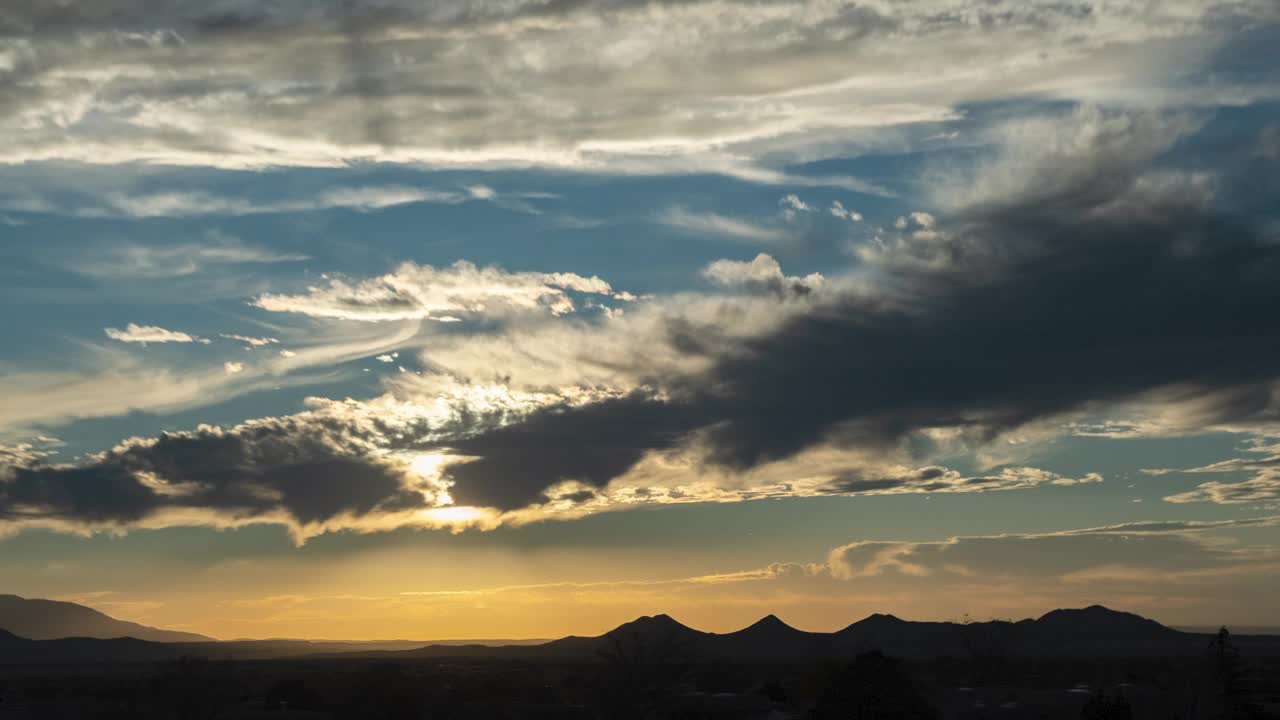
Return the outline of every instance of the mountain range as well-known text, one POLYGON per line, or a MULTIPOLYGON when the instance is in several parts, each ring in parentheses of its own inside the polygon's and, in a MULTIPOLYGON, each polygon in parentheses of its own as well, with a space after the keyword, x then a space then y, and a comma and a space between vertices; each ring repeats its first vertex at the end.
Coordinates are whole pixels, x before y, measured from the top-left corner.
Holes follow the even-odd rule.
MULTIPOLYGON (((1035 619, 963 623, 906 621, 890 615, 874 614, 831 633, 807 632, 791 627, 772 614, 734 633, 711 633, 693 629, 664 614, 642 617, 597 636, 570 636, 551 641, 495 644, 490 641, 436 643, 412 647, 412 640, 381 643, 290 640, 243 640, 223 642, 208 640, 155 641, 153 637, 181 637, 185 635, 120 621, 75 604, 28 601, 18 605, 8 595, 0 605, 0 663, 157 661, 183 656, 201 656, 213 659, 326 658, 359 659, 502 659, 527 661, 592 662, 602 661, 629 664, 716 661, 739 662, 805 662, 844 659, 872 649, 907 659, 955 658, 971 660, 1000 657, 1147 657, 1189 655, 1204 652, 1210 636, 1174 630, 1144 617, 1095 605, 1081 609, 1057 609, 1035 619), (48 639, 54 627, 141 628, 153 638, 85 636, 48 639), (54 608, 59 617, 91 618, 96 625, 58 625, 31 615, 39 608, 54 608), (38 629, 44 639, 22 636, 21 627, 38 629), (2 612, 3 607, 25 607, 24 612, 2 612), (92 615, 60 606, 71 605, 92 615)), ((1234 641, 1246 651, 1280 657, 1280 636, 1236 636, 1234 641)))
POLYGON ((628 662, 656 662, 694 660, 765 661, 792 662, 848 657, 874 649, 893 656, 917 659, 944 657, 969 658, 987 656, 1032 657, 1083 657, 1156 656, 1198 653, 1206 647, 1208 636, 1177 631, 1147 618, 1094 605, 1085 609, 1057 609, 1036 619, 963 623, 906 621, 890 615, 874 614, 833 633, 808 632, 793 628, 772 614, 741 630, 720 634, 703 632, 686 626, 667 615, 645 616, 596 637, 571 636, 540 645, 494 647, 433 645, 407 651, 362 653, 366 657, 482 657, 568 660, 598 658, 628 662))

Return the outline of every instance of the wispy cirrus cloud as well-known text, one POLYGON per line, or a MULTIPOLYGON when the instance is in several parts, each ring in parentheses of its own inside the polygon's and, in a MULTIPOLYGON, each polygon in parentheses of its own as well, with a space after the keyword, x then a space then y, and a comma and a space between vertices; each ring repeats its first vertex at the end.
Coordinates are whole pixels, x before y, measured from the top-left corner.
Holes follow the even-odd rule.
POLYGON ((1274 527, 1280 523, 1277 516, 1222 521, 1164 521, 1136 522, 1055 532, 958 537, 936 542, 860 541, 832 549, 827 565, 834 578, 847 579, 896 574, 917 577, 964 579, 971 576, 992 578, 1006 575, 1021 579, 1054 578, 1068 582, 1088 582, 1090 571, 1108 568, 1114 581, 1123 577, 1123 568, 1131 569, 1130 580, 1138 582, 1150 581, 1152 572, 1166 572, 1172 582, 1176 573, 1210 572, 1242 563, 1254 565, 1280 562, 1280 554, 1269 548, 1242 547, 1211 539, 1214 531, 1253 527, 1274 527))
POLYGON ((0 434, 3 438, 28 436, 77 419, 114 417, 137 411, 166 413, 206 406, 250 393, 278 387, 311 385, 340 379, 345 371, 334 366, 375 354, 405 347, 419 334, 420 324, 413 322, 384 326, 308 332, 306 339, 298 338, 291 349, 250 364, 242 363, 239 373, 227 373, 221 358, 203 364, 181 368, 148 364, 138 354, 86 343, 79 346, 80 367, 56 369, 7 368, 0 378, 0 434))
POLYGON ((657 221, 664 225, 692 233, 726 237, 753 242, 773 243, 785 240, 791 235, 783 228, 755 224, 729 216, 711 212, 695 212, 682 207, 672 207, 657 216, 657 221))
POLYGON ((497 267, 479 267, 464 260, 450 266, 439 268, 409 262, 382 276, 362 280, 328 277, 326 284, 299 295, 264 294, 253 300, 254 305, 267 311, 297 313, 315 317, 376 322, 394 320, 419 319, 451 322, 455 315, 498 316, 515 312, 543 312, 558 316, 573 312, 577 309, 569 292, 606 296, 623 301, 635 299, 629 293, 615 291, 610 284, 596 276, 586 277, 572 273, 509 272, 497 267))
POLYGON ((144 326, 133 323, 129 323, 124 329, 109 327, 104 329, 105 334, 113 340, 128 343, 199 343, 208 344, 209 340, 197 337, 184 332, 170 330, 155 326, 144 326))
POLYGON ((92 218, 152 219, 157 218, 226 217, 293 214, 332 210, 345 210, 368 213, 390 208, 418 204, 458 205, 469 202, 489 202, 511 210, 533 214, 541 213, 532 201, 555 197, 543 192, 500 192, 488 186, 476 185, 454 188, 437 188, 406 185, 356 185, 332 187, 306 196, 275 198, 232 195, 204 190, 118 191, 88 194, 64 200, 46 200, 33 207, 29 198, 17 203, 15 209, 92 218))
POLYGON ((169 278, 186 277, 211 268, 299 262, 311 259, 306 254, 282 252, 246 244, 237 239, 215 231, 206 232, 202 241, 154 245, 147 245, 125 242, 115 242, 92 247, 74 257, 62 261, 67 267, 81 274, 108 279, 149 278, 169 278))
POLYGON ((239 342, 244 343, 247 349, 250 349, 279 343, 280 339, 273 337, 259 337, 231 334, 223 334, 219 337, 239 342))
POLYGON ((1280 500, 1280 444, 1275 444, 1276 436, 1255 438, 1252 448, 1248 448, 1249 456, 1228 459, 1204 466, 1179 470, 1165 469, 1151 469, 1143 471, 1152 475, 1167 475, 1173 473, 1206 474, 1242 474, 1251 475, 1247 479, 1236 481, 1211 481, 1199 484, 1194 489, 1164 497, 1166 501, 1176 503, 1210 502, 1220 504, 1267 503, 1280 500))

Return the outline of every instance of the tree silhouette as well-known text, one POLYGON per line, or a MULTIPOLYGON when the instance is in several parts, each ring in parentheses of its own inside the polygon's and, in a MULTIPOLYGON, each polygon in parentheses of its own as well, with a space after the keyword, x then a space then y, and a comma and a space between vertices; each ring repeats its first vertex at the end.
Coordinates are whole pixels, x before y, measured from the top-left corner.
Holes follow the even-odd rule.
POLYGON ((859 655, 851 662, 837 669, 829 677, 810 716, 815 720, 934 720, 939 714, 919 692, 898 659, 887 657, 879 651, 870 651, 859 655))
POLYGON ((1081 714, 1082 720, 1132 720, 1133 715, 1131 706, 1125 698, 1119 694, 1112 696, 1107 695, 1104 690, 1100 689, 1090 699, 1082 709, 1081 714))

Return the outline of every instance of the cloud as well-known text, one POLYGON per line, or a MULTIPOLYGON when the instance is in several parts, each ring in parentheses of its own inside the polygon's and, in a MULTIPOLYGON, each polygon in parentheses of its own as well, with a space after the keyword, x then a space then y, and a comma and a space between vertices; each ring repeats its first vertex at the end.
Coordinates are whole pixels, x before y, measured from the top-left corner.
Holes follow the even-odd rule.
POLYGON ((103 330, 109 338, 122 342, 131 343, 191 343, 195 342, 208 343, 208 341, 180 331, 173 331, 154 326, 141 326, 130 322, 125 329, 112 328, 108 327, 103 330))
POLYGON ((244 363, 228 361, 223 364, 224 372, 228 375, 233 375, 241 373, 246 369, 244 363))
POLYGON ((777 242, 787 239, 788 233, 781 229, 757 225, 716 213, 690 211, 682 207, 675 207, 667 210, 657 217, 659 223, 693 233, 728 237, 755 242, 777 242))
POLYGON ((427 498, 434 490, 410 477, 408 466, 390 460, 346 457, 333 446, 334 434, 309 442, 292 434, 289 426, 258 423, 227 432, 207 427, 191 433, 168 434, 151 440, 130 440, 97 457, 88 467, 38 466, 10 469, 0 491, 1 521, 22 525, 118 527, 154 521, 159 523, 231 525, 268 521, 299 527, 337 521, 340 515, 355 521, 378 510, 395 511, 429 507, 427 498))
MULTIPOLYGON (((1072 170, 1063 177, 1045 175, 1026 149, 995 153, 1012 165, 988 164, 968 184, 983 187, 989 177, 1005 192, 939 210, 917 211, 857 249, 857 268, 799 303, 749 293, 679 294, 643 302, 620 318, 578 317, 572 293, 621 298, 606 281, 567 273, 518 273, 460 263, 443 269, 408 263, 383 276, 364 280, 334 279, 298 295, 263 295, 254 302, 263 309, 359 320, 493 316, 520 319, 470 334, 467 327, 434 336, 420 356, 425 375, 390 373, 390 401, 343 407, 354 416, 375 408, 421 417, 445 387, 499 387, 490 398, 467 393, 464 407, 493 405, 492 422, 444 430, 414 422, 367 448, 338 447, 343 461, 390 461, 405 451, 440 457, 438 483, 452 501, 401 508, 392 492, 350 520, 312 519, 284 507, 229 517, 219 505, 210 520, 206 503, 162 503, 138 516, 83 520, 74 506, 23 521, 84 524, 284 522, 307 526, 376 528, 421 524, 492 526, 660 502, 708 502, 795 495, 975 492, 1068 485, 1099 480, 1094 474, 1071 477, 1019 464, 964 471, 931 459, 946 442, 979 448, 1007 435, 1132 404, 1194 398, 1197 427, 1244 426, 1274 417, 1277 345, 1264 312, 1280 303, 1280 251, 1260 221, 1165 180, 1172 171, 1159 151, 1116 152, 1128 132, 1154 148, 1169 148, 1187 131, 1183 123, 1131 118, 1123 123, 1088 110, 1059 116, 1050 136, 1076 139, 1046 144, 1048 156, 1072 170)), ((728 262, 717 275, 734 283, 791 279, 766 255, 750 263, 728 262)), ((47 476, 61 482, 116 472, 117 462, 95 461, 47 476)), ((155 501, 133 485, 160 482, 135 473, 122 486, 155 501)), ((279 362, 321 362, 321 347, 279 362)), ((401 345, 383 345, 355 357, 392 352, 401 345)), ((907 565, 929 568, 914 554, 907 565)), ((320 427, 306 428, 326 443, 320 427)))
POLYGON ((800 212, 810 213, 814 211, 814 208, 803 201, 795 194, 788 194, 779 201, 779 205, 783 208, 783 214, 786 219, 791 220, 795 219, 800 212))
POLYGON ((455 205, 477 200, 492 202, 524 212, 538 213, 525 198, 545 198, 544 194, 517 193, 508 195, 483 186, 449 190, 398 185, 358 186, 332 188, 310 197, 276 200, 234 197, 203 192, 180 192, 174 191, 132 195, 119 193, 109 194, 101 206, 90 205, 73 209, 74 214, 87 217, 166 218, 214 215, 233 216, 298 213, 339 209, 370 212, 398 206, 423 203, 455 205))
POLYGON ((873 129, 954 118, 959 107, 1007 98, 1100 98, 1152 106, 1172 103, 1243 102, 1274 94, 1274 88, 1229 67, 1211 67, 1214 49, 1231 40, 1234 27, 1267 27, 1278 14, 1269 4, 1239 0, 1216 4, 1179 0, 1157 14, 1129 2, 1090 7, 1002 1, 962 9, 943 1, 864 5, 791 0, 775 2, 587 3, 516 2, 424 5, 403 0, 273 4, 269 9, 223 11, 201 3, 119 0, 103 11, 86 2, 60 3, 57 12, 26 2, 6 14, 0 33, 12 39, 4 50, 6 163, 48 160, 231 167, 342 166, 355 162, 594 169, 634 166, 678 172, 728 165, 781 147, 799 158, 854 141, 873 129))
POLYGON ((193 431, 164 433, 152 438, 132 438, 79 464, 49 464, 45 455, 22 448, 0 452, 0 528, 42 527, 81 532, 181 525, 225 527, 262 523, 284 525, 299 539, 330 530, 351 529, 367 532, 405 527, 461 527, 489 522, 494 514, 455 505, 449 494, 450 483, 439 474, 442 458, 426 451, 438 438, 464 435, 508 421, 508 417, 561 398, 460 386, 424 405, 387 398, 364 403, 310 399, 310 410, 291 416, 253 420, 226 429, 202 425, 193 431))
MULTIPOLYGON (((1157 175, 1150 174, 1153 162, 1180 140, 1196 132, 1204 123, 1193 113, 1138 111, 1116 112, 1088 103, 1065 113, 1037 114, 994 124, 984 129, 984 141, 993 149, 975 172, 947 167, 929 169, 926 173, 931 201, 941 208, 997 208, 1014 203, 1029 204, 1041 199, 1053 204, 1058 212, 1100 210, 1106 203, 1130 198, 1142 204, 1139 191, 1157 175), (981 182, 973 182, 975 173, 981 182)), ((918 219, 910 216, 898 219, 902 227, 918 219)))
POLYGON ((831 215, 838 218, 848 220, 854 222, 862 222, 863 216, 859 213, 845 208, 841 201, 837 200, 832 203, 829 209, 831 215))
MULTIPOLYGON (((902 230, 858 249, 862 267, 854 280, 793 312, 773 312, 758 332, 729 338, 708 327, 667 322, 667 333, 647 333, 649 344, 664 342, 692 361, 667 364, 673 372, 636 373, 644 382, 632 392, 570 411, 533 413, 519 425, 466 439, 464 453, 482 458, 450 470, 473 487, 524 472, 531 488, 573 478, 597 488, 627 472, 650 453, 665 453, 695 444, 706 449, 707 464, 742 471, 826 445, 888 452, 938 431, 954 433, 978 445, 1019 429, 1096 410, 1173 395, 1220 398, 1197 417, 1202 426, 1254 422, 1276 414, 1260 390, 1280 380, 1280 367, 1261 359, 1280 356, 1262 309, 1280 305, 1280 250, 1254 217, 1223 212, 1166 184, 1148 182, 1151 152, 1116 152, 1127 133, 1139 147, 1166 147, 1185 130, 1180 123, 1132 119, 1116 123, 1090 110, 1060 117, 1058 133, 1074 142, 1048 144, 1046 153, 1074 170, 1061 177, 1032 172, 1002 195, 937 216, 921 211, 903 217, 902 230)), ((989 175, 1001 183, 1014 173, 1003 165, 991 165, 969 183, 984 188, 989 175)), ((1018 151, 1013 161, 1018 171, 1041 166, 1018 151)))
POLYGON ((84 254, 68 261, 70 269, 85 275, 108 278, 156 278, 189 276, 210 267, 305 261, 309 256, 293 253, 281 253, 251 246, 217 232, 209 232, 203 242, 159 245, 143 245, 116 243, 89 250, 84 254))
POLYGON ((936 218, 932 215, 926 212, 915 211, 906 216, 900 216, 895 220, 894 227, 900 230, 911 228, 920 231, 930 231, 936 226, 936 218))
POLYGON ((451 321, 453 314, 480 316, 535 312, 545 312, 557 316, 574 312, 577 308, 568 292, 609 296, 616 299, 629 299, 630 295, 614 291, 608 283, 595 276, 585 277, 571 273, 508 272, 493 266, 481 268, 464 260, 444 268, 405 262, 388 274, 366 280, 350 281, 335 277, 328 278, 327 284, 300 295, 263 294, 254 300, 254 306, 270 311, 299 313, 316 317, 369 321, 420 319, 451 321))
POLYGON ((1028 489, 1065 480, 1058 474, 1032 468, 1008 468, 993 476, 971 477, 943 467, 911 468, 881 463, 834 450, 811 453, 789 462, 731 475, 701 471, 702 460, 691 454, 651 457, 613 483, 605 482, 626 470, 615 445, 650 445, 652 440, 637 443, 612 409, 610 398, 642 406, 643 397, 577 390, 531 393, 504 387, 455 384, 430 396, 391 393, 369 401, 308 399, 309 410, 290 416, 261 418, 227 428, 201 426, 193 430, 125 440, 114 448, 74 463, 52 463, 50 454, 28 444, 0 449, 0 532, 35 526, 80 533, 175 526, 232 527, 249 524, 285 525, 299 542, 316 534, 342 530, 374 532, 406 527, 485 528, 559 519, 650 505, 704 502, 738 502, 771 497, 980 492, 1028 489), (542 466, 563 470, 563 462, 547 463, 547 453, 562 452, 527 419, 544 414, 573 418, 582 436, 593 438, 574 455, 577 464, 564 476, 541 473, 542 466), (514 451, 501 457, 510 467, 495 468, 489 454, 471 454, 498 441, 514 451), (602 430, 591 423, 603 419, 615 424, 602 430))
POLYGON ((258 337, 230 334, 223 334, 219 337, 245 343, 248 348, 253 348, 260 347, 272 344, 278 344, 280 340, 273 337, 258 337))
POLYGON ((776 296, 759 293, 681 293, 675 295, 648 297, 601 323, 599 316, 567 315, 558 318, 544 314, 527 316, 504 326, 501 332, 472 334, 451 333, 435 335, 421 356, 421 365, 434 371, 415 392, 426 392, 440 378, 459 378, 484 383, 499 382, 527 390, 549 387, 607 388, 621 392, 632 391, 667 376, 682 376, 706 369, 721 352, 729 351, 744 339, 767 332, 787 317, 805 310, 804 303, 781 303, 776 296))
POLYGON ((962 581, 969 576, 983 578, 985 582, 998 583, 1001 578, 1015 578, 1022 581, 1055 580, 1070 583, 1109 582, 1150 582, 1156 578, 1176 585, 1179 579, 1245 565, 1255 568, 1280 560, 1274 550, 1236 546, 1205 534, 1212 530, 1276 525, 1280 518, 1264 517, 1219 522, 1142 522, 1048 533, 955 537, 938 542, 861 541, 838 547, 830 552, 826 566, 834 578, 848 580, 870 577, 903 576, 926 578, 932 584, 962 581))
POLYGON ((1265 456, 1235 458, 1200 467, 1181 470, 1158 469, 1144 471, 1150 474, 1162 475, 1175 472, 1188 473, 1252 473, 1252 477, 1238 482, 1212 481, 1200 484, 1192 490, 1167 496, 1164 500, 1175 503, 1210 502, 1222 504, 1262 503, 1280 500, 1280 445, 1268 445, 1258 441, 1250 451, 1265 456))
POLYGON ((1101 482, 1100 474, 1071 478, 1037 468, 1007 467, 987 475, 971 475, 940 466, 913 467, 895 459, 894 451, 858 451, 817 443, 789 457, 762 461, 751 466, 732 466, 717 459, 710 421, 685 410, 673 411, 671 404, 644 388, 625 393, 597 394, 587 402, 547 404, 500 427, 458 438, 441 438, 439 447, 466 460, 449 464, 444 473, 455 485, 452 492, 461 503, 515 512, 512 519, 571 516, 631 505, 692 502, 733 502, 770 497, 984 492, 1101 482), (584 490, 592 493, 589 503, 567 506, 557 501, 584 490), (574 437, 572 453, 559 440, 574 437))
POLYGON ((769 254, 760 253, 750 262, 734 261, 725 259, 714 261, 702 270, 702 275, 717 284, 728 287, 738 286, 775 293, 783 297, 802 297, 818 290, 823 286, 824 278, 820 273, 812 273, 803 277, 785 276, 779 263, 769 254))
POLYGON ((312 331, 306 342, 295 345, 290 355, 262 361, 229 376, 221 363, 184 369, 147 366, 134 354, 98 345, 82 344, 76 355, 82 366, 72 369, 40 369, 6 368, 0 377, 0 437, 23 436, 76 419, 112 417, 136 411, 165 413, 205 406, 262 390, 338 380, 343 374, 328 367, 402 347, 419 335, 419 323, 405 323, 391 327, 361 327, 312 331))

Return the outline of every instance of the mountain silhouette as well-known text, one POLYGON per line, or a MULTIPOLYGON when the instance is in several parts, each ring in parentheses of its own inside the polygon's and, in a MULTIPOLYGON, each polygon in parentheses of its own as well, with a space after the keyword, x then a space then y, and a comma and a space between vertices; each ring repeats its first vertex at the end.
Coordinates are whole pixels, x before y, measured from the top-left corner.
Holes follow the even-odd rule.
POLYGON ((22 638, 37 640, 65 638, 96 638, 103 639, 128 637, 155 642, 208 642, 214 639, 199 634, 159 629, 131 622, 119 620, 91 608, 75 603, 42 599, 29 599, 14 595, 0 595, 0 628, 22 638))
MULTIPOLYGON (((569 662, 608 662, 627 666, 711 661, 752 663, 767 662, 787 663, 842 660, 875 650, 889 656, 917 659, 1068 658, 1192 656, 1203 652, 1210 635, 1173 630, 1147 618, 1094 605, 1083 609, 1055 610, 1035 619, 962 623, 906 621, 890 615, 874 614, 833 633, 803 632, 770 615, 739 631, 711 634, 684 625, 667 615, 644 616, 597 636, 570 636, 533 645, 432 644, 412 649, 360 649, 361 642, 279 640, 161 643, 132 638, 73 638, 34 640, 0 629, 0 663, 55 662, 151 661, 188 656, 216 659, 261 659, 303 657, 408 659, 412 658, 481 659, 569 662)), ((1280 636, 1233 635, 1233 640, 1266 653, 1280 651, 1280 636)))
MULTIPOLYGON (((772 614, 741 630, 722 634, 702 632, 684 625, 667 615, 645 616, 597 636, 571 636, 537 646, 455 646, 431 645, 409 651, 343 654, 348 657, 467 657, 578 660, 613 658, 642 663, 647 658, 688 656, 695 659, 752 662, 789 662, 846 658, 875 649, 891 656, 918 659, 949 657, 961 659, 988 658, 995 656, 1060 658, 1188 655, 1201 652, 1209 636, 1174 630, 1141 616, 1096 606, 1075 610, 1056 610, 1035 619, 962 623, 909 621, 876 613, 831 634, 799 631, 772 614)), ((1280 646, 1280 636, 1257 636, 1248 640, 1267 646, 1280 646)))
POLYGON ((735 632, 709 636, 706 646, 708 655, 726 659, 760 661, 794 661, 826 655, 830 639, 830 634, 805 632, 789 626, 775 615, 771 614, 749 626, 735 632))
POLYGON ((1173 650, 1181 646, 1187 634, 1167 627, 1155 621, 1130 613, 1111 610, 1098 604, 1081 609, 1060 609, 1049 612, 1034 621, 1023 621, 1017 634, 1014 649, 1025 654, 1036 648, 1049 647, 1058 648, 1063 654, 1080 655, 1107 654, 1115 648, 1138 651, 1142 654, 1157 654, 1173 650))
POLYGON ((874 650, 878 650, 888 655, 906 658, 924 658, 940 656, 962 657, 967 653, 966 636, 966 625, 948 622, 918 622, 906 621, 889 614, 873 614, 842 629, 833 634, 833 642, 844 654, 854 654, 874 650))

